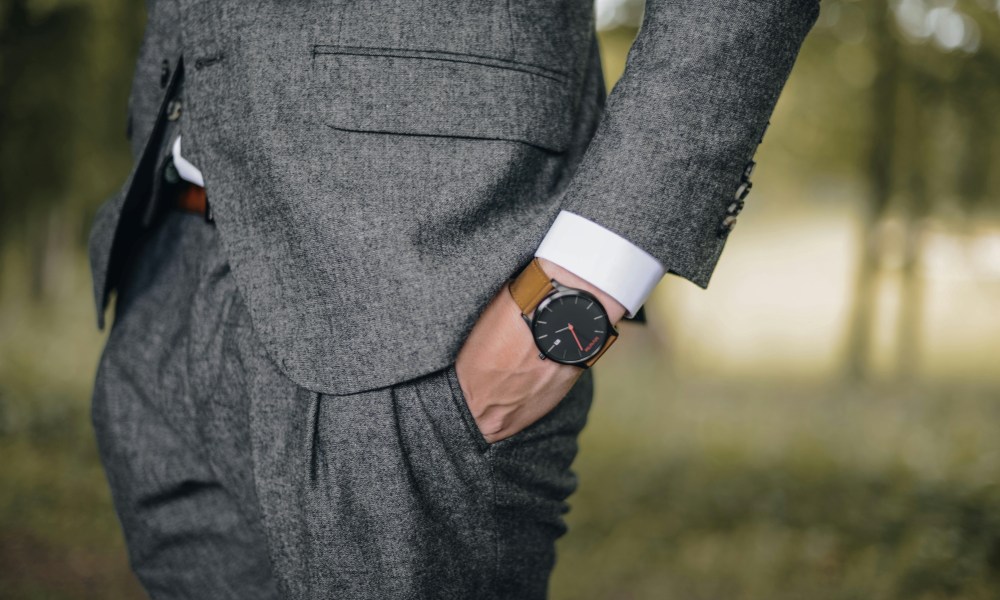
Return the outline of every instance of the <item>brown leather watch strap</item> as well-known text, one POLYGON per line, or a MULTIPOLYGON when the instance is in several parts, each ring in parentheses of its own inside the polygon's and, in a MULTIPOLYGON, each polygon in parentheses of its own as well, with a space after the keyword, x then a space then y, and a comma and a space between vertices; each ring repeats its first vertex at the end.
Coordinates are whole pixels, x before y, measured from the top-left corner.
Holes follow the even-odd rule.
POLYGON ((541 267, 540 261, 536 258, 521 272, 509 286, 510 293, 524 315, 528 315, 533 312, 540 302, 555 289, 550 278, 541 267))
POLYGON ((592 367, 610 347, 617 340, 618 336, 615 332, 614 334, 610 334, 601 350, 584 364, 588 367, 592 367))
POLYGON ((178 195, 177 200, 177 205, 179 209, 190 212, 205 215, 207 211, 207 197, 205 188, 194 184, 191 184, 184 187, 178 195))

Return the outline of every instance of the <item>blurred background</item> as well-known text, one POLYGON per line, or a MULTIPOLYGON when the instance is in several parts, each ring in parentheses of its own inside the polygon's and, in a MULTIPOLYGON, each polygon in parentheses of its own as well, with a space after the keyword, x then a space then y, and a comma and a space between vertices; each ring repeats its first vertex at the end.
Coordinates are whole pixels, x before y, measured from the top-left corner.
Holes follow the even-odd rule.
MULTIPOLYGON (((759 151, 754 189, 707 292, 668 275, 647 306, 649 327, 624 326, 623 339, 596 370, 597 398, 577 463, 580 479, 551 587, 555 599, 1000 599, 1000 202, 1000 122, 1000 0, 823 0, 820 20, 807 42, 759 151)), ((130 165, 124 134, 127 92, 144 20, 142 2, 127 0, 1 0, 0 22, 0 598, 142 598, 131 574, 90 429, 89 392, 104 337, 95 327, 85 250, 86 233, 97 205, 120 185, 130 165)), ((643 10, 634 0, 598 0, 596 8, 609 88, 619 75, 643 10)))

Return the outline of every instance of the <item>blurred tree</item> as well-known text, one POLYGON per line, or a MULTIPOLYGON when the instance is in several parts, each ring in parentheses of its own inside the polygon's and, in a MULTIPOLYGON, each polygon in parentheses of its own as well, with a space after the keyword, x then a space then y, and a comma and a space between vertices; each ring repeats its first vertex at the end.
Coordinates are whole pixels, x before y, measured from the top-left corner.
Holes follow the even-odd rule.
POLYGON ((0 186, 0 244, 14 243, 24 248, 31 280, 29 290, 36 296, 43 294, 57 276, 56 264, 80 248, 95 206, 121 183, 131 161, 123 132, 129 81, 142 31, 143 3, 120 0, 7 0, 0 11, 0 164, 4 165, 0 186))
MULTIPOLYGON (((1000 58, 1000 5, 982 0, 953 1, 937 0, 882 0, 866 3, 865 19, 876 72, 866 92, 870 113, 866 173, 868 193, 861 211, 862 228, 861 249, 846 347, 845 373, 851 381, 869 377, 876 299, 887 256, 899 256, 900 295, 895 344, 897 375, 904 380, 918 376, 924 316, 924 231, 929 219, 958 211, 968 215, 991 208, 998 184, 989 177, 998 135, 992 112, 998 104, 1000 58), (884 225, 890 217, 898 217, 904 231, 898 240, 888 237, 884 225)), ((824 11, 839 11, 846 5, 860 4, 849 0, 825 1, 824 11)))
POLYGON ((906 193, 902 196, 904 233, 901 252, 901 301, 897 329, 897 377, 906 380, 913 379, 918 373, 922 340, 925 279, 922 275, 924 231, 927 219, 932 211, 931 183, 929 175, 934 170, 928 140, 934 128, 933 115, 943 110, 939 98, 925 82, 921 72, 907 68, 908 79, 904 84, 907 90, 900 107, 902 127, 900 135, 909 141, 901 147, 900 157, 908 167, 904 183, 906 193))
POLYGON ((867 202, 862 205, 861 217, 862 229, 860 260, 856 270, 855 288, 847 347, 846 369, 848 378, 852 380, 864 379, 870 362, 872 322, 877 281, 878 267, 883 249, 879 232, 879 225, 886 215, 892 190, 892 162, 895 154, 897 130, 896 122, 899 70, 899 47, 890 27, 887 5, 880 1, 869 3, 866 15, 869 21, 867 29, 872 34, 876 73, 869 93, 870 117, 867 158, 868 194, 867 202))

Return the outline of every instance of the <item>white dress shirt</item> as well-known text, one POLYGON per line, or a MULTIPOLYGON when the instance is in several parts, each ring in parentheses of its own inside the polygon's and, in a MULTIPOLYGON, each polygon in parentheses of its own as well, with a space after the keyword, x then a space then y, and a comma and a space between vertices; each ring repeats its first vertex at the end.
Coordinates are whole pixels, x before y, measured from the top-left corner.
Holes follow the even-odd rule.
MULTIPOLYGON (((665 273, 665 269, 659 261, 629 241, 592 221, 568 211, 563 210, 559 213, 535 253, 536 257, 547 259, 583 279, 621 303, 626 309, 626 316, 633 318, 665 273)), ((180 177, 189 182, 204 187, 204 180, 201 171, 181 155, 181 136, 177 137, 171 149, 174 165, 180 177)))
POLYGON ((545 258, 575 274, 612 297, 625 307, 627 317, 634 317, 665 273, 665 269, 658 260, 626 239, 590 220, 563 209, 557 216, 535 253, 536 257, 545 258))
POLYGON ((181 136, 178 136, 175 141, 171 149, 174 166, 176 169, 180 178, 191 183, 204 187, 204 181, 203 176, 200 170, 182 156, 181 151, 181 136))

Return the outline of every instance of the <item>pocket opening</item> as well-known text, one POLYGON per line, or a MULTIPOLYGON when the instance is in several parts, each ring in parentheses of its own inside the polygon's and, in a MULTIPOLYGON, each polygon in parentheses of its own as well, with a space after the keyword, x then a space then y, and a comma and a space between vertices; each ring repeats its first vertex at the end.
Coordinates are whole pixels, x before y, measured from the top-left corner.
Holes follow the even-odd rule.
POLYGON ((347 132, 517 142, 547 153, 562 154, 570 146, 574 132, 574 101, 569 77, 556 71, 506 60, 451 53, 348 46, 316 45, 313 49, 313 94, 309 107, 321 124, 333 129, 347 132))
POLYGON ((324 55, 369 56, 438 61, 464 63, 517 71, 550 79, 562 83, 568 83, 569 77, 567 72, 528 63, 481 55, 437 50, 407 49, 401 48, 358 46, 346 46, 323 44, 313 45, 312 53, 313 57, 324 55))
POLYGON ((468 432, 481 452, 486 453, 493 445, 483 435, 476 422, 460 384, 457 375, 457 371, 454 362, 446 368, 446 379, 451 391, 451 397, 468 432))

